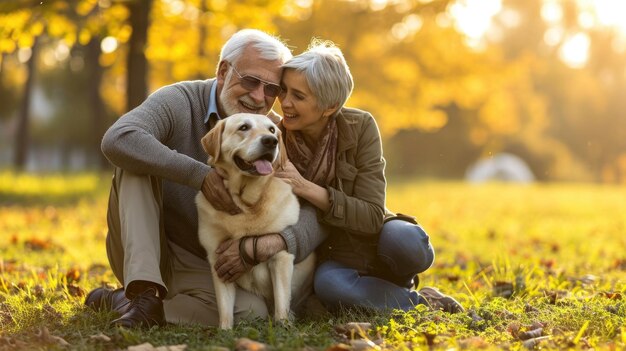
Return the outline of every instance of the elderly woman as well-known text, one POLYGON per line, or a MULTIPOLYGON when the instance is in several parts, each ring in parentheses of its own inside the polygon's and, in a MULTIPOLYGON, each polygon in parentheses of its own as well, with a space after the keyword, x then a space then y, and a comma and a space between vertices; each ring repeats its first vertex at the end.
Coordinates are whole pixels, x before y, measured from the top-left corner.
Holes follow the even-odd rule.
POLYGON ((381 139, 376 122, 370 113, 358 109, 343 107, 353 88, 352 76, 340 49, 330 42, 314 41, 308 50, 285 63, 281 82, 282 92, 279 96, 283 117, 281 125, 290 162, 284 169, 275 174, 291 184, 296 195, 317 207, 319 221, 328 227, 329 236, 319 249, 319 265, 315 273, 314 290, 319 299, 332 310, 342 307, 363 307, 381 310, 394 308, 408 310, 419 304, 424 304, 451 312, 463 311, 461 305, 453 299, 432 288, 424 288, 419 293, 412 289, 416 275, 431 267, 434 259, 434 251, 425 232, 411 217, 389 213, 385 206, 385 192, 386 184, 381 139))

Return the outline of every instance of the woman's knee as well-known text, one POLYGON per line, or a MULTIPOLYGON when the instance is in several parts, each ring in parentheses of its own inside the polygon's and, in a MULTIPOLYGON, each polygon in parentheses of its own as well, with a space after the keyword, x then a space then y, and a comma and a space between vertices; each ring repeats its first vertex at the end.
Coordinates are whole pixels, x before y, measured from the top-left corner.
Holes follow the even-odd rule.
POLYGON ((435 254, 428 235, 421 226, 401 220, 392 220, 385 223, 381 232, 379 243, 378 254, 381 260, 387 264, 395 273, 400 275, 412 273, 416 274, 424 271, 430 267, 434 261, 435 254))

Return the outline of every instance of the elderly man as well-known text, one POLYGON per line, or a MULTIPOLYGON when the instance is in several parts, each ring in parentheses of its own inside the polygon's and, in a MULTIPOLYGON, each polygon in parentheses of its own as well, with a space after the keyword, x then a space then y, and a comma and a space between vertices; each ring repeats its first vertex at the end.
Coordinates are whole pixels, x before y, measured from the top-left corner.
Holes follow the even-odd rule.
MULTIPOLYGON (((107 250, 111 268, 124 287, 116 290, 98 288, 88 294, 85 304, 97 310, 112 309, 121 315, 111 323, 118 326, 147 328, 167 323, 194 323, 217 325, 218 315, 210 268, 197 236, 197 213, 193 198, 200 189, 214 208, 231 213, 239 211, 227 193, 221 176, 206 164, 207 157, 199 141, 220 119, 239 112, 266 114, 275 120, 279 117, 270 110, 280 91, 281 65, 292 56, 290 51, 280 40, 261 31, 247 29, 236 33, 223 45, 215 78, 202 81, 184 81, 161 88, 148 97, 146 101, 120 118, 106 133, 102 142, 103 153, 116 167, 109 200, 107 250)), ((262 236, 255 248, 249 241, 243 243, 226 241, 217 250, 219 257, 215 267, 221 279, 234 280, 248 268, 241 257, 255 257, 262 262, 279 250, 285 249, 296 256, 296 262, 305 258, 326 236, 317 220, 314 207, 303 205, 298 223, 280 233, 257 233, 262 236)), ((262 298, 239 289, 236 296, 235 318, 264 317, 269 313, 262 298)))

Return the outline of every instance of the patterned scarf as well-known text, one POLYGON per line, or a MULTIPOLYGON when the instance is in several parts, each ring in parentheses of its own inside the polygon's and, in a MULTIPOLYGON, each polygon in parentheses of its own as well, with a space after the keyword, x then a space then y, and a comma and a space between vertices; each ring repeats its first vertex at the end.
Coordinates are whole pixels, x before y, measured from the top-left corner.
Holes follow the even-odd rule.
POLYGON ((323 187, 331 184, 335 176, 335 161, 337 149, 337 126, 335 116, 331 116, 319 139, 315 150, 311 150, 306 144, 302 133, 298 131, 287 131, 282 127, 285 138, 285 144, 289 159, 304 178, 314 183, 323 187))

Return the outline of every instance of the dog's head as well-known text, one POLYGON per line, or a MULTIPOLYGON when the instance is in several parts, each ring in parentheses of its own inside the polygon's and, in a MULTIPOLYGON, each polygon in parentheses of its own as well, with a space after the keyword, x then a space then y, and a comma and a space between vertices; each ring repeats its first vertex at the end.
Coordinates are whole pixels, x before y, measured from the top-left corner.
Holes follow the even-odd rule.
POLYGON ((286 162, 287 158, 280 130, 266 115, 239 113, 219 121, 214 128, 205 135, 201 141, 204 149, 210 157, 209 164, 227 169, 235 168, 244 173, 256 176, 270 175, 278 167, 282 168, 286 162))

